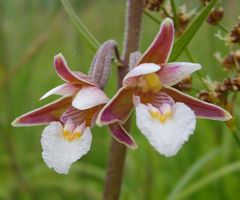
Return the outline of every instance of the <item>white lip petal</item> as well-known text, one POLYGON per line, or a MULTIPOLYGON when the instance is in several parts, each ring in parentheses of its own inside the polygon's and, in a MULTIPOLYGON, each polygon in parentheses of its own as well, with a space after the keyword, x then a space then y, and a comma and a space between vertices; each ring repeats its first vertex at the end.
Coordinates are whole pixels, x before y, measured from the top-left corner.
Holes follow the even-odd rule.
POLYGON ((196 118, 194 112, 188 107, 182 103, 176 103, 172 108, 172 116, 164 122, 162 124, 158 119, 153 119, 148 110, 148 108, 146 105, 139 103, 136 107, 136 111, 137 125, 143 135, 147 138, 150 143, 159 153, 164 155, 167 157, 174 156, 181 148, 183 144, 187 141, 189 137, 193 132, 195 128, 196 122, 196 118))
POLYGON ((43 150, 42 155, 43 159, 49 168, 52 168, 57 172, 61 174, 66 174, 68 173, 72 163, 73 163, 79 159, 89 151, 90 149, 92 137, 90 130, 91 129, 87 127, 84 131, 81 137, 73 140, 74 141, 69 141, 64 138, 63 135, 63 128, 60 122, 51 122, 43 131, 41 141, 42 148, 43 150))
POLYGON ((103 91, 98 88, 93 86, 94 87, 84 87, 81 89, 73 100, 72 105, 74 107, 77 109, 82 110, 88 109, 99 105, 107 103, 109 100, 109 99, 103 91))

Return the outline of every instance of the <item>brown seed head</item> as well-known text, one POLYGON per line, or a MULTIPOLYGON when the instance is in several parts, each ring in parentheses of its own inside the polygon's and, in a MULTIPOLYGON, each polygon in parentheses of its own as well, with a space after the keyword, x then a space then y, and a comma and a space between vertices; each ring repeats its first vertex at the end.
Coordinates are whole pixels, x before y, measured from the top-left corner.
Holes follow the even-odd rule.
POLYGON ((160 8, 162 5, 164 1, 165 0, 146 0, 145 3, 144 7, 149 10, 158 12, 160 9, 160 8))
POLYGON ((213 103, 211 92, 203 91, 201 91, 201 92, 197 94, 197 98, 198 98, 203 101, 210 103, 213 103))
POLYGON ((240 41, 240 23, 239 23, 233 28, 235 29, 231 30, 229 37, 230 35, 230 42, 233 43, 239 43, 240 41))
POLYGON ((201 2, 203 5, 207 5, 211 0, 201 0, 201 2))
POLYGON ((210 13, 207 19, 207 22, 212 25, 217 25, 219 22, 223 17, 224 13, 222 8, 218 8, 220 9, 213 9, 210 13))
POLYGON ((180 6, 178 10, 177 14, 179 25, 179 26, 175 28, 177 28, 176 32, 177 36, 179 36, 183 33, 190 21, 192 17, 195 12, 194 10, 190 11, 187 11, 187 7, 184 5, 182 6, 180 6))
POLYGON ((181 91, 186 91, 191 89, 192 87, 192 78, 193 77, 189 76, 185 78, 180 82, 174 86, 175 88, 181 91))
POLYGON ((223 68, 228 70, 236 68, 238 69, 240 66, 240 50, 239 50, 235 52, 232 52, 223 59, 222 62, 223 68))

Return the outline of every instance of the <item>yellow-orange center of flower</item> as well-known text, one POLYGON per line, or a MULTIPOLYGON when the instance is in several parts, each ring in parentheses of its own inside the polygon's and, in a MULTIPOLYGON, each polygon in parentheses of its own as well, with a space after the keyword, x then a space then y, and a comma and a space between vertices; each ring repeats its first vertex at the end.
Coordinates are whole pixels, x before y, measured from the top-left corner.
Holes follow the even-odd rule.
POLYGON ((143 93, 151 91, 154 92, 158 92, 162 87, 159 76, 155 73, 149 73, 151 74, 147 74, 140 77, 139 80, 138 85, 137 83, 138 88, 140 88, 143 93))
POLYGON ((68 130, 63 130, 63 134, 64 138, 70 142, 81 137, 82 133, 80 131, 76 131, 72 132, 68 130))
POLYGON ((172 116, 172 112, 171 109, 168 109, 163 112, 165 113, 161 113, 159 110, 155 109, 150 109, 149 112, 152 118, 159 121, 161 123, 163 123, 172 116))

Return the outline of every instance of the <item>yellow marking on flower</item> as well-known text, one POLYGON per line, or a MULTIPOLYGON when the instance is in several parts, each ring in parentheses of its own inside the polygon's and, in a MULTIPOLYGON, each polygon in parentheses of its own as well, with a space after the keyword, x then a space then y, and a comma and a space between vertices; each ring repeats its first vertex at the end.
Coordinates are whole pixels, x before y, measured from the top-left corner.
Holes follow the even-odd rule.
POLYGON ((155 73, 151 73, 140 77, 138 84, 138 87, 140 87, 143 93, 144 92, 152 91, 154 92, 158 92, 162 87, 160 80, 157 74, 155 73))
POLYGON ((157 110, 150 110, 149 112, 152 118, 156 120, 159 120, 161 124, 162 123, 163 123, 172 116, 172 114, 171 110, 170 110, 163 114, 161 113, 157 110))
POLYGON ((74 132, 76 131, 72 132, 68 131, 70 130, 64 130, 63 133, 64 138, 70 142, 81 137, 82 133, 80 131, 74 132))

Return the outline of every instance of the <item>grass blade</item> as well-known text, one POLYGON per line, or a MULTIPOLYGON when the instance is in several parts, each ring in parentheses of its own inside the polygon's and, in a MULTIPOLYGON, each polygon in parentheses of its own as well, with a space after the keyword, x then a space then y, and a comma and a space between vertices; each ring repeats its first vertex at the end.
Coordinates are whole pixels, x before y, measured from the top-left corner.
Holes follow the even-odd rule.
POLYGON ((183 176, 178 182, 171 192, 170 193, 167 198, 167 200, 171 200, 176 199, 181 190, 187 185, 194 176, 201 168, 205 166, 205 164, 211 160, 217 155, 220 153, 220 149, 214 149, 209 153, 205 155, 191 166, 191 168, 187 170, 187 171, 183 176))
POLYGON ((216 171, 210 174, 205 177, 194 183, 186 189, 180 194, 179 194, 177 199, 181 199, 185 198, 190 195, 208 185, 229 174, 240 170, 240 161, 239 161, 227 165, 216 171))
POLYGON ((180 37, 174 45, 170 58, 170 61, 173 61, 177 60, 177 59, 185 49, 196 33, 197 31, 205 20, 211 10, 217 1, 218 0, 212 0, 207 6, 203 8, 199 15, 197 16, 193 22, 188 28, 184 34, 180 37))

